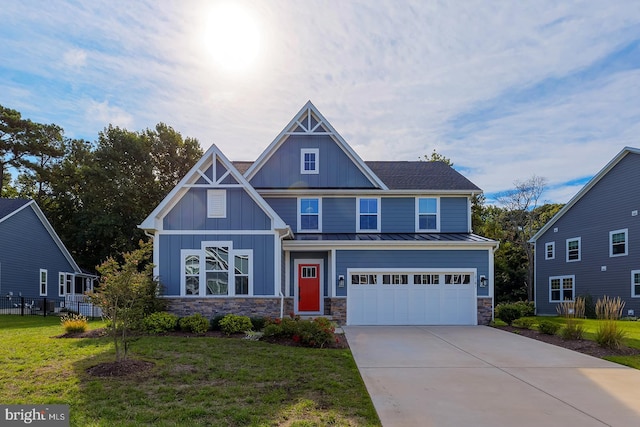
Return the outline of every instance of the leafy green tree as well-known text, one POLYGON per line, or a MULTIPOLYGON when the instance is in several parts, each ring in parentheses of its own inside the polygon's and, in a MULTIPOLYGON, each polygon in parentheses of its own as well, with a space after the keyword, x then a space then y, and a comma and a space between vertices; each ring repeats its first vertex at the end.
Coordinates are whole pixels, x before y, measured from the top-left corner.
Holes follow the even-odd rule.
POLYGON ((131 331, 140 328, 145 316, 163 309, 163 300, 158 297, 158 284, 152 277, 153 266, 150 262, 152 255, 152 243, 140 241, 138 249, 122 254, 123 261, 119 262, 111 256, 97 268, 102 277, 99 285, 94 292, 89 295, 91 302, 102 309, 103 316, 109 320, 108 330, 114 341, 116 361, 126 360, 131 339, 131 331))
POLYGON ((455 166, 451 160, 452 159, 450 159, 443 155, 437 152, 435 148, 430 155, 424 155, 422 159, 419 160, 434 162, 435 161, 439 161, 444 163, 451 167, 455 166))
MULTIPOLYGON (((31 174, 35 184, 24 186, 28 189, 35 189, 38 195, 42 196, 46 179, 45 175, 53 160, 58 158, 63 154, 62 147, 62 129, 54 124, 39 124, 27 119, 23 119, 20 112, 0 105, 0 194, 2 194, 5 184, 9 182, 6 177, 8 169, 11 168, 31 174)), ((30 197, 34 195, 28 193, 24 195, 30 197)))

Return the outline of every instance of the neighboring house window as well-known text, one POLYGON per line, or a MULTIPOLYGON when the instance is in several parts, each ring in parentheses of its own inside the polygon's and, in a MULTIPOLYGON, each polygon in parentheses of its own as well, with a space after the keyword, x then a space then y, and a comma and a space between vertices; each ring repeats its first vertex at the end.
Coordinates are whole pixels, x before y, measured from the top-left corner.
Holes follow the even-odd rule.
POLYGON ((227 214, 226 201, 226 190, 207 190, 207 214, 208 218, 226 218, 227 214))
POLYGON ((609 232, 610 248, 610 257, 621 256, 626 256, 628 253, 627 240, 628 242, 628 229, 623 229, 609 232))
POLYGON ((438 231, 438 198, 416 198, 417 210, 417 231, 438 231))
POLYGON ((545 259, 550 260, 555 258, 555 242, 549 242, 545 244, 545 259))
POLYGON ((181 251, 182 259, 181 266, 182 270, 181 287, 181 294, 187 296, 219 296, 252 295, 252 279, 253 273, 252 266, 253 250, 233 250, 232 242, 203 242, 200 250, 190 249, 181 251))
POLYGON ((550 288, 550 302, 560 302, 568 300, 573 301, 574 296, 575 284, 575 276, 556 276, 549 278, 550 288))
POLYGON ((313 231, 321 231, 321 199, 315 198, 302 198, 298 200, 298 232, 313 231))
POLYGON ((581 261, 581 238, 579 237, 577 238, 571 238, 566 240, 566 261, 568 262, 581 261))
POLYGON ((40 274, 39 283, 39 288, 40 296, 46 296, 47 294, 47 281, 48 271, 45 269, 40 269, 40 271, 39 276, 40 274))
POLYGON ((59 296, 64 296, 72 293, 73 275, 69 273, 64 273, 60 272, 59 275, 59 296))
POLYGON ((635 270, 631 271, 631 288, 632 286, 631 295, 633 297, 640 297, 640 270, 635 270))
POLYGON ((361 198, 357 200, 358 220, 357 231, 380 231, 380 200, 376 198, 361 198))
POLYGON ((319 174, 319 149, 301 149, 301 174, 319 174))

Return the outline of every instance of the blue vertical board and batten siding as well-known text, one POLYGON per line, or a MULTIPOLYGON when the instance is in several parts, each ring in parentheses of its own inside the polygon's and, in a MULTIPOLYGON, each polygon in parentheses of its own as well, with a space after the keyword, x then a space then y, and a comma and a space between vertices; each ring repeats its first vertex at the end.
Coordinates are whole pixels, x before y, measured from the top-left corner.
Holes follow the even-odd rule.
POLYGON ((297 198, 275 198, 263 197, 265 200, 284 222, 292 228, 293 231, 297 229, 297 198))
POLYGON ((253 253, 253 285, 254 295, 262 295, 271 296, 278 293, 274 286, 275 260, 274 253, 275 235, 192 235, 161 235, 159 239, 159 280, 164 289, 164 294, 168 296, 179 296, 181 280, 181 249, 193 249, 200 250, 202 241, 232 241, 234 250, 251 249, 253 253))
POLYGON ((356 233, 356 197, 335 198, 328 197, 323 199, 323 233, 356 233))
POLYGON ((58 272, 74 273, 75 269, 69 262, 31 207, 26 207, 1 223, 0 224, 0 283, 1 297, 5 297, 9 292, 13 292, 14 297, 18 297, 20 292, 27 297, 39 297, 39 289, 40 269, 47 269, 47 297, 58 297, 58 272))
POLYGON ((469 200, 465 197, 440 197, 440 231, 447 233, 465 233, 470 232, 469 219, 469 200))
POLYGON ((251 185, 256 189, 265 188, 375 188, 369 180, 329 135, 291 135, 266 162, 250 181, 251 185), (319 149, 319 174, 300 174, 301 149, 319 149))
MULTIPOLYGON (((347 269, 368 268, 376 268, 383 269, 387 268, 424 269, 431 268, 455 270, 461 268, 476 268, 478 278, 482 275, 489 277, 489 264, 490 250, 464 250, 336 250, 336 276, 344 274, 346 279, 347 269)), ((480 287, 477 283, 477 296, 488 296, 489 287, 480 287)), ((337 296, 346 296, 347 287, 337 289, 337 296)))
POLYGON ((415 198, 383 198, 381 200, 381 233, 411 233, 415 232, 415 221, 416 215, 415 198))
POLYGON ((632 217, 632 211, 640 209, 640 155, 629 153, 591 188, 544 233, 536 241, 536 305, 539 314, 555 314, 557 303, 549 303, 549 277, 556 276, 575 275, 575 284, 576 296, 592 295, 594 301, 603 295, 612 296, 620 296, 626 301, 625 310, 634 309, 637 316, 640 312, 640 298, 631 298, 631 270, 640 269, 640 214, 632 217), (628 228, 628 256, 609 257, 609 232, 628 228), (566 239, 581 237, 581 261, 566 262, 566 239), (555 259, 545 260, 545 243, 555 242, 555 259), (601 271, 602 266, 606 267, 606 271, 601 271))
POLYGON ((207 218, 207 188, 191 188, 185 194, 164 218, 164 230, 271 230, 271 220, 247 193, 243 188, 227 188, 227 218, 207 218))

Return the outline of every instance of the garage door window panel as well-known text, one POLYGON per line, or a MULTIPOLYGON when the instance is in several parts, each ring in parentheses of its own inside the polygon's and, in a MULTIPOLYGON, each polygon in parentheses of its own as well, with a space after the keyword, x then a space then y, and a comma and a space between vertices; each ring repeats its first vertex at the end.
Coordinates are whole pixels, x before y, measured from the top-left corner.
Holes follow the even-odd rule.
POLYGON ((414 275, 414 284, 419 285, 436 285, 440 283, 440 275, 436 274, 418 274, 414 275))
POLYGON ((445 284, 450 285, 466 284, 470 284, 471 282, 471 275, 469 274, 445 274, 445 284))

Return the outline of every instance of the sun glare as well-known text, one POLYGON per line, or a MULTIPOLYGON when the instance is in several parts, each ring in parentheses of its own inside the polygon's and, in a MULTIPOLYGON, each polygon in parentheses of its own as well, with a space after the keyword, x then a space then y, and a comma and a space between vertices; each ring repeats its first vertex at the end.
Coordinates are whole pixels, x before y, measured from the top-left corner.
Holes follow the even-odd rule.
POLYGON ((258 22, 251 10, 237 3, 220 3, 213 8, 207 21, 207 28, 204 42, 217 67, 228 73, 232 73, 248 71, 256 62, 259 56, 261 48, 261 36, 258 22))

